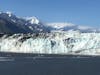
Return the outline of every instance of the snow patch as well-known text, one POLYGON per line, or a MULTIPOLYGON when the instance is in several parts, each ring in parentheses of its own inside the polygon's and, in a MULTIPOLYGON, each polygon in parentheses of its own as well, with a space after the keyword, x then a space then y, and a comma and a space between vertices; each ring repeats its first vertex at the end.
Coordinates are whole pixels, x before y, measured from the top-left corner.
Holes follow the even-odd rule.
POLYGON ((39 24, 39 20, 35 17, 26 17, 26 20, 30 22, 28 23, 35 24, 39 24))
POLYGON ((5 13, 7 13, 10 18, 12 15, 12 13, 8 11, 5 13))
POLYGON ((75 26, 75 24, 69 23, 47 23, 47 26, 51 26, 51 27, 59 29, 63 28, 67 26, 67 27, 74 26, 75 26))

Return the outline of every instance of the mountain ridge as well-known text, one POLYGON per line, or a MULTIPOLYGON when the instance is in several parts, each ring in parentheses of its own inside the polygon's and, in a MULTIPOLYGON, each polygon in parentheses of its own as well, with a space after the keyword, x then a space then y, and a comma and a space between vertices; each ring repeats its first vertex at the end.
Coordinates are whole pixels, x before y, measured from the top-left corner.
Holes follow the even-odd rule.
POLYGON ((18 17, 12 14, 7 12, 7 13, 2 12, 1 14, 0 12, 0 30, 1 32, 0 33, 32 33, 45 32, 49 32, 49 29, 48 31, 46 26, 45 26, 37 20, 35 17, 34 20, 36 19, 36 21, 38 21, 36 24, 35 21, 33 21, 33 19, 28 20, 23 18, 18 17), (32 23, 29 22, 32 21, 32 23), (7 30, 9 31, 6 31, 7 30))
POLYGON ((0 12, 0 33, 42 33, 40 32, 48 33, 54 31, 68 31, 73 30, 71 31, 75 31, 79 30, 78 31, 87 33, 88 32, 100 32, 100 29, 98 29, 91 27, 86 26, 76 25, 72 23, 69 23, 65 22, 67 23, 63 22, 65 23, 60 22, 56 23, 45 23, 41 22, 38 18, 33 16, 34 17, 23 17, 25 18, 21 17, 18 17, 12 13, 10 12, 0 12))
POLYGON ((81 32, 100 32, 100 29, 95 28, 87 26, 77 25, 76 25, 72 23, 63 22, 60 22, 56 23, 47 23, 47 26, 49 26, 55 29, 52 30, 59 30, 64 31, 68 31, 72 30, 75 31, 79 30, 81 32))

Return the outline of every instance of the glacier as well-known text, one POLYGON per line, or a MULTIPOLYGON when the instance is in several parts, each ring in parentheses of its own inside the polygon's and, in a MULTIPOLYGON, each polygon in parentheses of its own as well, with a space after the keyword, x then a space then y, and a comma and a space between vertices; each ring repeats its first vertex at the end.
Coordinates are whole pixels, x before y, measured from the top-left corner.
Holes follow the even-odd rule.
POLYGON ((0 52, 10 52, 14 53, 12 52, 21 53, 33 53, 50 54, 71 54, 78 55, 76 54, 85 55, 100 55, 100 33, 81 33, 76 31, 70 32, 66 32, 62 31, 60 32, 56 32, 46 33, 32 34, 28 33, 30 34, 21 34, 23 33, 17 34, 0 34, 0 52))

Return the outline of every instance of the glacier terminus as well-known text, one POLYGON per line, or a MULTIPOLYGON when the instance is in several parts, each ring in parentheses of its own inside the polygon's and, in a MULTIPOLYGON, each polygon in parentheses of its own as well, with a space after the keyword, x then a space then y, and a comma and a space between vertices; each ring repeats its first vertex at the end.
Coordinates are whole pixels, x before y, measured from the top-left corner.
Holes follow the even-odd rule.
POLYGON ((72 31, 66 32, 54 31, 56 32, 47 33, 31 34, 15 34, 11 35, 7 34, 9 35, 0 34, 1 35, 0 38, 0 52, 10 52, 14 53, 12 52, 21 53, 31 53, 48 54, 71 54, 78 55, 76 54, 83 55, 100 55, 100 33, 83 33, 76 31, 72 31))

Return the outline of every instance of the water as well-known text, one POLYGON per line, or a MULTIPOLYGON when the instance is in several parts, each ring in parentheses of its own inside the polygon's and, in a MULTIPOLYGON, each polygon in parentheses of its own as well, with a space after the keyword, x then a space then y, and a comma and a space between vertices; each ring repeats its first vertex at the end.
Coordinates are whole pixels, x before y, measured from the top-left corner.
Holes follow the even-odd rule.
MULTIPOLYGON (((74 57, 53 57, 55 58, 51 57, 40 57, 42 58, 38 57, 40 58, 36 57, 37 58, 29 57, 26 58, 22 57, 12 57, 8 58, 4 58, 6 59, 2 58, 2 59, 6 60, 4 61, 0 61, 0 75, 100 75, 100 57, 78 57, 80 58, 76 57, 78 58, 74 57)), ((1 57, 0 59, 1 60, 1 57)))

